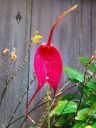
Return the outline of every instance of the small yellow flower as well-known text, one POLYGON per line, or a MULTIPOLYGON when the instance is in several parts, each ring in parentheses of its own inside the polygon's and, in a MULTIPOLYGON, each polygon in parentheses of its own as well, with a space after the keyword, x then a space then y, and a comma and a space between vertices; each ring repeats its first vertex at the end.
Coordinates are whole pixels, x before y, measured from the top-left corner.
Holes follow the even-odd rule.
POLYGON ((39 35, 39 32, 37 30, 31 39, 31 42, 32 40, 34 44, 35 44, 39 43, 42 38, 43 40, 43 36, 39 35))
POLYGON ((9 52, 9 49, 7 48, 5 48, 2 53, 2 55, 4 55, 9 52))
POLYGON ((11 56, 11 61, 16 61, 17 57, 15 53, 12 53, 11 56))
POLYGON ((2 62, 0 60, 0 65, 2 65, 2 62))
POLYGON ((89 125, 84 128, 93 128, 91 127, 93 126, 89 125))
POLYGON ((16 48, 13 48, 13 51, 11 53, 11 59, 10 57, 11 61, 16 61, 17 57, 16 52, 16 48))

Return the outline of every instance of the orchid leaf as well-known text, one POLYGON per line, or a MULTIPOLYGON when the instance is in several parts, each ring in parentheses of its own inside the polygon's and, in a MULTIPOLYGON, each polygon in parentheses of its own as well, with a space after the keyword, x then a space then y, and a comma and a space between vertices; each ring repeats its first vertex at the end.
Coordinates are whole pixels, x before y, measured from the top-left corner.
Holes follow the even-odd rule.
POLYGON ((77 106, 77 104, 76 103, 72 101, 65 100, 63 101, 59 101, 58 104, 52 112, 52 115, 60 115, 61 113, 64 114, 72 113, 76 112, 77 106))
POLYGON ((63 96, 60 98, 60 101, 67 100, 69 100, 73 97, 74 95, 74 100, 75 99, 79 99, 81 97, 79 95, 75 95, 75 97, 74 94, 68 94, 63 96))
POLYGON ((67 66, 64 66, 64 70, 63 68, 64 74, 65 74, 70 78, 79 82, 83 82, 84 78, 84 74, 78 70, 72 68, 67 66))
POLYGON ((92 126, 92 128, 96 128, 96 124, 95 122, 92 126))
POLYGON ((82 109, 78 112, 76 117, 74 118, 77 120, 86 120, 86 119, 88 116, 89 112, 89 108, 84 108, 82 109))
POLYGON ((65 119, 68 117, 64 117, 62 118, 56 122, 55 126, 59 127, 60 128, 64 128, 64 126, 68 126, 67 127, 71 124, 68 123, 70 122, 65 119))
POLYGON ((72 127, 75 128, 86 128, 87 124, 84 122, 78 122, 72 127))

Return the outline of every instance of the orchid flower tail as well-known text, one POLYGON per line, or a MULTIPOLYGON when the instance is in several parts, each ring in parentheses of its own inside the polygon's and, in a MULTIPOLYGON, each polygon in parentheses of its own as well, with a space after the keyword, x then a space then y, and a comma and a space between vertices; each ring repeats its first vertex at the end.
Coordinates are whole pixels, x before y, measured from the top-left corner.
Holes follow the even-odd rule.
POLYGON ((38 86, 34 94, 29 101, 26 109, 26 113, 28 113, 28 109, 30 106, 33 100, 41 88, 40 87, 38 83, 38 86))
POLYGON ((72 11, 76 9, 78 6, 77 4, 75 5, 62 13, 57 19, 55 23, 53 25, 50 31, 50 32, 47 44, 49 47, 50 43, 51 45, 52 37, 54 30, 58 24, 62 19, 62 18, 68 14, 72 11))

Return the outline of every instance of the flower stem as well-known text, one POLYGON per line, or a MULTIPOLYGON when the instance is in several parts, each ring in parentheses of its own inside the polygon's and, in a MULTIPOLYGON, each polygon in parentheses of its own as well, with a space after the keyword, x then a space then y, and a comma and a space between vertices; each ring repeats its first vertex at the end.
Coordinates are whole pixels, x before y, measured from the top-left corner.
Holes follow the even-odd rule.
POLYGON ((50 88, 47 82, 47 100, 49 100, 47 104, 47 109, 48 113, 47 120, 48 128, 50 128, 50 99, 49 101, 50 97, 50 88))
POLYGON ((58 24, 62 19, 62 18, 74 10, 79 6, 77 4, 73 6, 65 11, 60 15, 59 16, 53 25, 50 31, 47 44, 49 47, 52 41, 52 38, 54 30, 58 24))

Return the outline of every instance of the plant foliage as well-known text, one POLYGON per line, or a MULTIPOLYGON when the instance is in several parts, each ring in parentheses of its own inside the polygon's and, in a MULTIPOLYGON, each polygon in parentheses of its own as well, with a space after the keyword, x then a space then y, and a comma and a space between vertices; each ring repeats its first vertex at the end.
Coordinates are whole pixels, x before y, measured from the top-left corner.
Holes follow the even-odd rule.
POLYGON ((57 104, 51 112, 51 117, 53 117, 53 127, 54 125, 60 128, 96 128, 96 92, 96 79, 95 74, 96 70, 96 66, 95 62, 91 61, 90 60, 89 58, 85 57, 80 57, 79 59, 82 64, 85 68, 84 72, 81 71, 67 66, 64 67, 64 74, 68 76, 68 77, 72 83, 72 86, 76 85, 76 88, 78 88, 78 90, 76 94, 73 93, 64 95, 65 96, 61 96, 57 102, 57 104))

